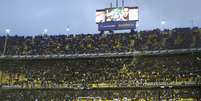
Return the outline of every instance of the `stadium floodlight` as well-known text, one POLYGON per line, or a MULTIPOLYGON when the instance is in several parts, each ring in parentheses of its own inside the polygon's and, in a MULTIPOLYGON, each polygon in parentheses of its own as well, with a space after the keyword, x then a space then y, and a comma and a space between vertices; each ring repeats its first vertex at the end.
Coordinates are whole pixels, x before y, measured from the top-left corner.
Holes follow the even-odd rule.
POLYGON ((136 23, 136 27, 139 27, 139 25, 140 24, 136 23))
POLYGON ((67 32, 71 31, 70 30, 69 25, 66 29, 67 32))
POLYGON ((8 34, 10 33, 10 29, 5 29, 5 33, 8 34))
POLYGON ((165 25, 166 23, 166 21, 161 21, 161 25, 165 25))
POLYGON ((49 29, 44 29, 43 33, 46 34, 47 34, 48 30, 49 29))
POLYGON ((165 26, 167 22, 163 20, 164 21, 161 21, 162 30, 163 29, 165 29, 165 26))
POLYGON ((68 35, 70 30, 69 26, 67 26, 66 31, 66 32, 68 35))

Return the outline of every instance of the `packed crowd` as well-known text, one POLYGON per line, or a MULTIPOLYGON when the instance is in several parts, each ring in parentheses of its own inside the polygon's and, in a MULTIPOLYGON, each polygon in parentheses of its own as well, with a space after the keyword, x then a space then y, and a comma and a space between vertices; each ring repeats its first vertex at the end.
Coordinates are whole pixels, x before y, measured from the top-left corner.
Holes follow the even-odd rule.
MULTIPOLYGON (((109 58, 83 59, 66 59, 26 60, 12 60, 0 59, 0 88, 32 88, 49 88, 53 89, 56 88, 79 89, 103 88, 140 87, 146 87, 152 85, 161 86, 161 84, 166 85, 172 85, 176 84, 181 85, 188 85, 192 84, 199 85, 201 84, 201 55, 200 51, 195 53, 171 54, 167 55, 149 56, 121 57, 109 58)), ((197 28, 176 28, 178 29, 159 31, 161 30, 145 31, 134 33, 110 34, 104 34, 70 35, 66 35, 52 36, 44 35, 32 37, 12 36, 0 36, 0 54, 9 55, 33 55, 56 54, 73 54, 96 53, 128 52, 138 50, 155 50, 172 49, 195 48, 201 48, 201 29, 197 28)), ((83 94, 83 96, 92 96, 106 94, 101 97, 110 96, 109 100, 121 96, 121 98, 127 94, 133 94, 131 98, 135 101, 147 100, 156 101, 155 93, 136 92, 123 94, 123 95, 110 91, 110 93, 94 93, 90 94, 86 92, 76 96, 78 93, 70 95, 63 93, 60 91, 50 94, 43 91, 25 91, 18 90, 14 91, 6 90, 0 90, 0 98, 4 100, 8 99, 10 100, 15 99, 19 99, 19 101, 25 101, 28 99, 39 101, 45 99, 45 100, 62 101, 60 100, 70 101, 66 99, 75 99, 83 94), (150 94, 150 98, 146 95, 142 96, 144 94, 150 94)), ((160 98, 169 99, 173 98, 178 100, 184 98, 182 97, 193 99, 192 101, 199 95, 200 91, 196 90, 188 89, 193 91, 178 90, 174 90, 173 93, 161 92, 160 98)))
POLYGON ((181 84, 190 83, 201 84, 201 67, 200 69, 201 61, 201 57, 200 53, 196 53, 192 54, 190 53, 186 54, 163 56, 142 56, 131 58, 110 58, 106 59, 102 58, 98 59, 86 59, 64 60, 31 60, 33 61, 23 60, 14 61, 2 60, 0 62, 0 77, 0 81, 2 85, 15 86, 19 86, 23 88, 85 88, 90 88, 113 87, 128 87, 141 86, 152 83, 152 85, 159 83, 172 84, 181 84))
POLYGON ((0 100, 3 101, 51 101, 200 101, 200 96, 199 93, 201 92, 195 89, 169 89, 167 90, 95 90, 87 91, 79 90, 75 91, 63 90, 4 90, 0 91, 0 100))
POLYGON ((32 37, 30 36, 0 36, 0 55, 1 53, 2 55, 4 47, 6 49, 5 54, 6 55, 25 55, 58 54, 64 54, 97 53, 120 52, 128 52, 138 50, 153 50, 172 49, 195 48, 200 48, 201 46, 201 29, 197 28, 174 28, 176 29, 160 31, 161 30, 157 29, 149 31, 145 31, 130 33, 105 34, 90 34, 68 35, 60 35, 56 36, 56 35, 52 36, 48 35, 41 35, 32 37), (6 45, 5 47, 5 43, 6 41, 6 45))

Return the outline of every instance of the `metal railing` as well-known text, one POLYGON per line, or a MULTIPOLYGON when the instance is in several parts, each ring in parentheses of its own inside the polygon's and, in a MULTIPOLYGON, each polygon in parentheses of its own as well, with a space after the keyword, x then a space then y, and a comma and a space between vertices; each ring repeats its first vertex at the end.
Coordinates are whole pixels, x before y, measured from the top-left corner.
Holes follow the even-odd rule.
POLYGON ((84 84, 67 84, 69 85, 64 84, 60 84, 52 86, 48 85, 50 86, 33 86, 17 85, 1 85, 0 89, 1 88, 6 89, 92 89, 96 88, 94 89, 101 88, 166 88, 183 87, 188 87, 197 86, 201 87, 201 82, 189 82, 185 81, 187 82, 173 82, 169 83, 165 82, 151 82, 141 83, 137 83, 129 84, 131 83, 126 83, 122 85, 121 85, 114 83, 104 83, 104 85, 102 84, 88 84, 84 86, 82 85, 84 84), (94 85, 96 86, 93 86, 94 85))
POLYGON ((119 57, 129 57, 134 56, 151 55, 158 55, 175 54, 190 53, 197 52, 201 52, 201 48, 192 48, 188 49, 178 49, 164 50, 148 51, 140 51, 126 52, 122 52, 106 53, 96 53, 88 54, 90 53, 86 54, 59 54, 43 55, 4 55, 0 56, 0 59, 71 59, 88 58, 102 58, 119 57))

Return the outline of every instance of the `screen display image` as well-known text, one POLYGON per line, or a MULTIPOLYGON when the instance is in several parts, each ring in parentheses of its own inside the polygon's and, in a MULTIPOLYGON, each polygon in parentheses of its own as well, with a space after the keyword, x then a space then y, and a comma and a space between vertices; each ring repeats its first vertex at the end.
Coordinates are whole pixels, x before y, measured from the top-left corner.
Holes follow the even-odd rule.
POLYGON ((123 8, 110 8, 99 10, 96 11, 96 23, 112 22, 115 21, 135 21, 139 20, 139 9, 136 7, 125 7, 123 8))
POLYGON ((133 8, 131 9, 129 9, 129 21, 135 21, 139 20, 139 9, 133 8))
POLYGON ((96 23, 100 23, 105 22, 105 11, 96 11, 96 23))
POLYGON ((106 20, 107 22, 114 21, 129 21, 129 9, 127 8, 116 8, 114 9, 107 9, 106 12, 106 20))

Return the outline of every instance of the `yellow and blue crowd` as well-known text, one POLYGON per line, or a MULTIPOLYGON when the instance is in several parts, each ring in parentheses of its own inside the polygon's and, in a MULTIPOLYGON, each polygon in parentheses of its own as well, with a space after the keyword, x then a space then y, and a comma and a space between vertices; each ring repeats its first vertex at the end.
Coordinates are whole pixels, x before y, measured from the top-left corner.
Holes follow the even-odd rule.
MULTIPOLYGON (((126 87, 128 88, 145 87, 157 87, 163 85, 171 87, 177 85, 175 86, 201 85, 201 55, 198 51, 197 53, 191 53, 167 55, 149 56, 122 57, 114 58, 80 59, 65 59, 53 60, 49 59, 43 60, 8 60, 0 59, 0 89, 6 88, 0 91, 0 100, 11 101, 25 101, 29 100, 38 101, 66 101, 79 100, 78 97, 87 97, 85 98, 81 98, 80 101, 94 101, 93 97, 100 96, 102 101, 116 100, 127 101, 166 101, 170 100, 175 101, 199 101, 201 91, 198 89, 176 89, 161 91, 154 90, 152 91, 131 90, 127 91, 107 91, 103 92, 95 91, 83 92, 83 90, 92 89, 114 88, 114 89, 126 87), (67 91, 61 91, 57 90, 53 91, 43 90, 33 90, 36 89, 60 89, 76 89, 81 92, 67 91), (22 90, 4 90, 13 88, 27 89, 27 91, 22 90)), ((111 53, 116 52, 128 52, 148 50, 184 49, 193 48, 201 48, 201 29, 197 28, 176 28, 174 29, 161 31, 157 29, 149 31, 145 31, 130 33, 104 34, 90 34, 68 35, 63 35, 53 36, 49 35, 29 36, 0 36, 0 54, 7 55, 36 55, 69 54, 111 53)))

